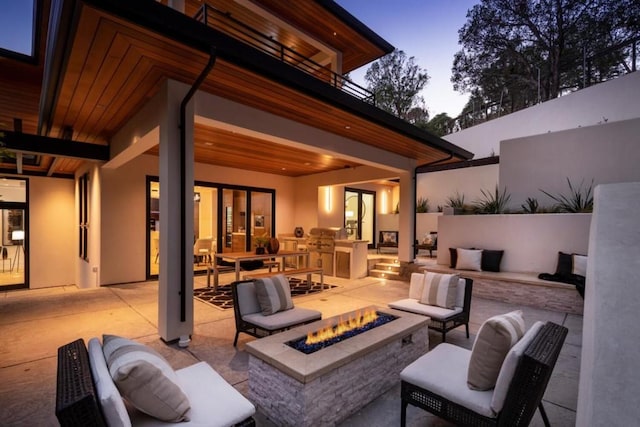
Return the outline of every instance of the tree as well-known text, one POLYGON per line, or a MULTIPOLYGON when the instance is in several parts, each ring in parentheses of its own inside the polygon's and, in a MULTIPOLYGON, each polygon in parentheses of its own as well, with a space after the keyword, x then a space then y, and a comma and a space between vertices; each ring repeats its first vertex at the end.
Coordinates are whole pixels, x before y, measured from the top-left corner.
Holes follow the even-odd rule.
MULTIPOLYGON (((473 104, 488 104, 481 108, 485 115, 508 113, 558 96, 567 90, 581 87, 583 83, 585 59, 604 49, 637 35, 640 28, 640 3, 636 0, 484 0, 467 12, 467 22, 459 31, 459 41, 463 48, 455 54, 452 78, 455 90, 472 93, 473 104)), ((625 66, 626 52, 598 58, 597 70, 601 79, 617 73, 625 66)))
POLYGON ((404 120, 411 121, 418 123, 425 122, 428 117, 427 109, 422 106, 424 102, 419 93, 427 83, 429 79, 427 72, 416 64, 414 57, 409 57, 402 51, 396 49, 391 53, 374 62, 367 71, 365 75, 369 90, 374 93, 376 105, 380 108, 391 113, 404 120))
POLYGON ((433 133, 438 136, 443 136, 452 133, 454 130, 455 120, 446 113, 440 113, 432 118, 427 124, 427 129, 433 133))

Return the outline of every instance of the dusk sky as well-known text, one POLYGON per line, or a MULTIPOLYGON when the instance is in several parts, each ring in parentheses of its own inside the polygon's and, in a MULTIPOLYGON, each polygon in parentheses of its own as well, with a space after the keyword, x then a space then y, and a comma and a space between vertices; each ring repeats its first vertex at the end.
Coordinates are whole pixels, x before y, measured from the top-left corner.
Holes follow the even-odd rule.
POLYGON ((28 55, 31 55, 31 37, 33 13, 33 2, 21 0, 0 0, 0 5, 2 9, 2 13, 0 13, 0 47, 28 55))
MULTIPOLYGON (((350 0, 335 0, 346 10, 395 47, 403 51, 409 56, 413 56, 421 67, 426 69, 430 79, 422 94, 431 117, 444 111, 451 117, 457 117, 468 100, 468 95, 455 92, 450 80, 454 54, 461 49, 458 43, 458 30, 465 24, 467 11, 481 1, 477 0, 398 0, 394 1, 350 0)), ((356 83, 366 86, 364 78, 368 65, 349 74, 356 83)))

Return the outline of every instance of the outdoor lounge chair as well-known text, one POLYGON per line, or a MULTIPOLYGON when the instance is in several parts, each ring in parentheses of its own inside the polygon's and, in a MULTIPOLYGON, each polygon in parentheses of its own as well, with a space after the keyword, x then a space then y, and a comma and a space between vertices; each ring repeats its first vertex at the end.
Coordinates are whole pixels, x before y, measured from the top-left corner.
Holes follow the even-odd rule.
POLYGON ((451 330, 464 325, 466 330, 466 337, 469 338, 469 322, 473 280, 469 278, 461 278, 458 286, 455 307, 450 309, 420 303, 419 301, 423 286, 424 276, 425 273, 412 273, 411 277, 409 293, 409 298, 392 302, 388 304, 391 308, 423 315, 430 317, 429 329, 442 333, 442 342, 446 342, 446 333, 451 330))
POLYGON ((538 408, 545 425, 549 427, 549 421, 542 404, 542 398, 568 331, 565 327, 549 322, 545 324, 538 322, 513 346, 502 365, 495 388, 484 391, 471 390, 467 385, 467 375, 471 351, 454 345, 443 343, 408 366, 401 373, 401 426, 406 426, 406 410, 408 404, 421 408, 457 425, 474 426, 527 426, 538 408))

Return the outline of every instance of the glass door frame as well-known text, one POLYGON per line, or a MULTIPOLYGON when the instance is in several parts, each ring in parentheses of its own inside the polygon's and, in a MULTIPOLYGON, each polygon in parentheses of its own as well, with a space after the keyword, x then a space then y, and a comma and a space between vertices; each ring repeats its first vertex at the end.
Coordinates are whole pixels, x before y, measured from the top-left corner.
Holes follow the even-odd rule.
MULTIPOLYGON (((224 190, 245 191, 247 199, 246 206, 246 212, 251 212, 251 195, 256 192, 261 193, 267 193, 271 195, 271 205, 272 211, 270 224, 273 231, 273 237, 276 237, 276 190, 267 188, 254 187, 199 181, 194 181, 194 187, 199 186, 213 188, 217 190, 216 235, 216 252, 223 251, 224 242, 223 237, 223 231, 224 221, 226 217, 224 208, 223 197, 224 190)), ((153 280, 158 278, 158 274, 151 274, 150 268, 151 250, 151 194, 150 187, 152 182, 159 183, 159 176, 146 175, 145 197, 146 215, 145 238, 146 246, 145 269, 147 280, 153 280)), ((246 235, 245 244, 245 250, 250 252, 252 240, 251 229, 250 224, 245 224, 246 235)))
MULTIPOLYGON (((347 193, 357 193, 357 211, 354 216, 357 220, 355 240, 362 240, 362 219, 364 215, 362 211, 363 203, 363 194, 370 195, 373 197, 373 206, 371 232, 372 238, 368 246, 369 250, 375 248, 376 242, 376 237, 375 233, 376 229, 377 205, 377 192, 372 190, 367 190, 349 187, 345 187, 344 198, 344 204, 346 207, 348 196, 347 198, 347 193)), ((343 215, 344 217, 344 226, 346 229, 347 225, 346 208, 343 215)))
MULTIPOLYGON (((30 242, 29 219, 29 179, 4 177, 2 179, 17 179, 25 182, 25 202, 0 201, 0 210, 7 210, 11 209, 23 211, 22 223, 24 232, 24 238, 22 242, 22 247, 24 259, 23 269, 24 273, 23 279, 23 283, 4 285, 0 286, 0 290, 24 289, 29 287, 30 279, 29 246, 30 242)), ((0 246, 3 246, 1 241, 0 246)))

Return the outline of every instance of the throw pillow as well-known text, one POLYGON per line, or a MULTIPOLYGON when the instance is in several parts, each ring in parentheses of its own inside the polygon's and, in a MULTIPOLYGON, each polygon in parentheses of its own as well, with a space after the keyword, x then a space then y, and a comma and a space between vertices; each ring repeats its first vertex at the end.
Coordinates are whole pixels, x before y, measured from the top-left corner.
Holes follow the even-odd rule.
POLYGON ((450 268, 456 268, 457 258, 457 248, 449 248, 450 258, 450 268))
POLYGON ((101 345, 98 339, 94 337, 89 340, 88 349, 91 371, 102 411, 105 417, 109 427, 131 427, 131 422, 123 400, 109 372, 101 345))
POLYGON ((465 270, 481 271, 482 250, 471 250, 459 248, 457 250, 457 258, 456 269, 465 270))
POLYGON ((481 257, 481 267, 482 271, 500 272, 500 264, 505 250, 489 250, 483 249, 481 257))
POLYGON ((131 340, 111 335, 103 335, 103 352, 112 378, 118 389, 128 402, 141 411, 160 420, 171 422, 189 421, 190 404, 186 395, 180 386, 177 376, 167 361, 158 353, 149 347, 131 340))
POLYGON ((556 272, 555 274, 560 277, 565 278, 570 277, 572 270, 572 258, 571 254, 564 253, 562 252, 558 252, 558 258, 556 272))
POLYGON ((472 349, 469 364, 467 378, 467 384, 470 389, 477 390, 489 390, 495 387, 500 370, 506 355, 513 346, 524 334, 525 328, 522 311, 517 310, 512 312, 492 317, 486 320, 482 325, 478 333, 472 349))
POLYGON ((587 263, 587 256, 576 254, 572 254, 572 269, 571 273, 577 275, 581 276, 586 277, 587 263))
POLYGON ((287 278, 284 275, 280 274, 267 278, 259 279, 255 281, 256 294, 263 314, 268 315, 293 308, 293 302, 291 296, 290 286, 287 278))
POLYGON ((422 295, 419 302, 423 304, 437 306, 445 308, 452 309, 455 307, 459 277, 458 275, 450 274, 443 274, 427 272, 424 276, 424 285, 422 295))

